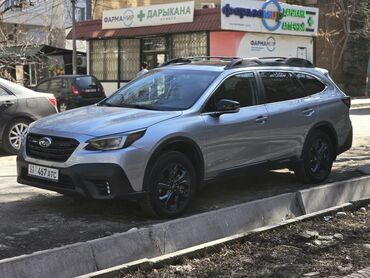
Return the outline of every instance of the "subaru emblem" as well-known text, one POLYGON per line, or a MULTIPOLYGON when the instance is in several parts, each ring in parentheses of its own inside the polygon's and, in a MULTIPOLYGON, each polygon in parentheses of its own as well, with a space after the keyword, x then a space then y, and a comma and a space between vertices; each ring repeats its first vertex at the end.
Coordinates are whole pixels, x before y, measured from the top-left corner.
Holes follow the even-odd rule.
POLYGON ((48 137, 44 137, 42 138, 38 141, 38 143, 39 145, 44 148, 48 148, 52 143, 52 139, 48 137))

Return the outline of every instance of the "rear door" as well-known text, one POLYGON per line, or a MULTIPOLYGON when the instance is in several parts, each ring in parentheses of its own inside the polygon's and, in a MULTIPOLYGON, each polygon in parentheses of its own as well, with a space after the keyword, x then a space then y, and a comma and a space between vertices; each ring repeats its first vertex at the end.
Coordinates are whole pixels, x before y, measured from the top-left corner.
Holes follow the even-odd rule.
POLYGON ((62 89, 62 79, 60 78, 54 78, 50 80, 49 81, 49 87, 48 91, 54 95, 57 100, 57 102, 60 102, 61 100, 65 100, 65 96, 63 96, 62 89))
POLYGON ((267 127, 269 130, 266 140, 268 143, 268 152, 269 160, 278 160, 288 158, 299 157, 307 132, 314 123, 317 117, 317 108, 311 100, 310 96, 307 96, 302 86, 297 80, 292 72, 284 71, 260 71, 259 74, 264 90, 265 100, 265 106, 268 112, 267 127))
POLYGON ((210 99, 202 116, 206 126, 205 132, 206 142, 206 159, 207 175, 212 176, 223 171, 235 168, 240 168, 245 166, 263 161, 266 147, 265 141, 262 139, 266 136, 265 119, 267 112, 265 105, 259 104, 256 80, 254 72, 246 72, 233 75, 224 80, 210 99), (241 106, 239 113, 228 114, 224 114, 218 117, 212 116, 212 112, 215 111, 216 102, 221 99, 228 99, 238 101, 241 106))

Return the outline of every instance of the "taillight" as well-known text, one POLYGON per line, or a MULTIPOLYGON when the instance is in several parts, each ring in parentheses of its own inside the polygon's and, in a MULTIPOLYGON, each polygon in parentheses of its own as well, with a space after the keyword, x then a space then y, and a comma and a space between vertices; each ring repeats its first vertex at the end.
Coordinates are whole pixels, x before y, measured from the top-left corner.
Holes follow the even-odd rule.
POLYGON ((72 84, 71 88, 72 92, 75 96, 79 96, 79 92, 74 84, 73 86, 72 84))
POLYGON ((57 108, 57 102, 55 97, 51 96, 49 96, 48 99, 51 104, 56 108, 57 108))
POLYGON ((347 96, 343 98, 342 99, 343 103, 349 108, 351 107, 351 97, 347 96))

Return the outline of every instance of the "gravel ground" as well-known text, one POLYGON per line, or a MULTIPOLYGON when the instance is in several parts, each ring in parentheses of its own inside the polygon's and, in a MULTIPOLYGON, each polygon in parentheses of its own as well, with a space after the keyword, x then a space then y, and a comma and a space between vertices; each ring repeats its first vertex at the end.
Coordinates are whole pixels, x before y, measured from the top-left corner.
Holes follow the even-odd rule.
POLYGON ((250 235, 238 243, 227 244, 220 249, 206 254, 200 254, 194 258, 188 259, 180 259, 174 264, 146 271, 140 270, 120 275, 120 277, 136 278, 147 277, 282 277, 340 277, 370 266, 370 212, 366 211, 370 206, 363 207, 318 217, 267 231, 250 235))

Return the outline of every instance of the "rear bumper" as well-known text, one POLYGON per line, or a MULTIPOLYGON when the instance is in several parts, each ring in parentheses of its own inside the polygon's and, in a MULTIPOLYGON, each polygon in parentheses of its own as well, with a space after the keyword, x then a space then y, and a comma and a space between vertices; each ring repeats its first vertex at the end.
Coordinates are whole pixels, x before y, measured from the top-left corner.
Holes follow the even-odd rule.
POLYGON ((99 102, 104 99, 104 97, 90 98, 86 98, 79 96, 81 97, 71 98, 69 101, 71 107, 79 107, 91 105, 95 104, 99 102))
POLYGON ((102 163, 80 164, 65 168, 60 168, 52 167, 59 170, 59 179, 57 182, 28 176, 28 163, 24 160, 22 156, 17 156, 17 179, 18 183, 24 184, 68 195, 78 195, 95 199, 120 199, 139 198, 146 193, 142 192, 134 191, 123 169, 118 165, 110 163, 102 163))
POLYGON ((339 155, 344 152, 348 150, 352 147, 353 139, 353 130, 352 125, 350 131, 351 132, 349 132, 345 141, 342 145, 343 146, 338 146, 337 155, 339 155))

